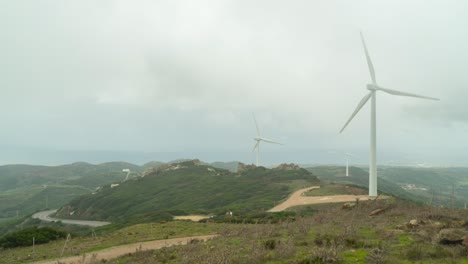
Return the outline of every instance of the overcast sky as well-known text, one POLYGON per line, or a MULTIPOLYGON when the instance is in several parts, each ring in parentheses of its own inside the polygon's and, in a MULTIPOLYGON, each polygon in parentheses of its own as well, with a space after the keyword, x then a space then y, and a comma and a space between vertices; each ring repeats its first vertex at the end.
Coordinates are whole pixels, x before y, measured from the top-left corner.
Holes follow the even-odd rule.
POLYGON ((205 1, 91 1, 1 0, 0 5, 0 114, 2 122, 0 133, 0 164, 12 163, 56 164, 81 160, 92 162, 119 160, 138 162, 198 157, 207 161, 226 160, 254 161, 253 149, 255 132, 252 113, 256 115, 263 136, 282 142, 284 146, 261 144, 261 158, 264 164, 284 162, 315 163, 341 163, 346 152, 354 153, 356 163, 368 163, 370 106, 365 106, 342 134, 338 133, 364 95, 370 78, 359 35, 363 31, 380 86, 440 98, 439 102, 377 93, 378 159, 380 164, 419 163, 442 165, 468 165, 468 108, 466 104, 468 96, 468 30, 468 1, 393 0, 383 1, 271 1, 205 1))

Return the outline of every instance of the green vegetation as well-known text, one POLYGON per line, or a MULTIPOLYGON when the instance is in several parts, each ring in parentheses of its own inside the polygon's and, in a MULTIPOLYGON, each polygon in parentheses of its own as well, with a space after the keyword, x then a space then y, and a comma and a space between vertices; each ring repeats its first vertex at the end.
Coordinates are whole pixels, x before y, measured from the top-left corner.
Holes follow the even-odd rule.
POLYGON ((50 259, 57 259, 61 254, 64 248, 63 256, 79 256, 86 253, 90 254, 95 251, 109 247, 137 242, 189 236, 212 234, 220 233, 228 224, 216 224, 196 223, 184 221, 175 221, 165 223, 153 223, 139 224, 115 230, 108 227, 97 228, 94 230, 90 230, 81 236, 71 235, 71 239, 65 243, 65 239, 61 239, 44 244, 36 245, 34 250, 36 254, 33 254, 32 243, 32 236, 29 236, 29 242, 28 246, 5 250, 0 249, 0 263, 31 263, 29 262, 50 259))
POLYGON ((383 167, 379 173, 379 177, 397 184, 398 185, 404 187, 408 185, 412 185, 417 188, 408 190, 410 192, 421 197, 425 202, 430 203, 435 206, 454 207, 462 208, 468 200, 468 168, 425 168, 403 167, 383 167))
POLYGON ((268 169, 261 167, 255 167, 236 173, 203 165, 196 165, 191 161, 168 166, 136 180, 127 181, 114 188, 106 187, 94 194, 79 197, 65 206, 56 214, 60 217, 69 218, 72 211, 74 218, 105 220, 115 222, 136 222, 170 220, 174 215, 195 214, 219 215, 231 210, 236 215, 243 215, 253 212, 264 211, 272 207, 276 203, 286 198, 293 190, 289 185, 298 181, 311 185, 317 182, 317 178, 304 169, 268 169))
MULTIPOLYGON (((58 166, 11 165, 0 166, 0 230, 2 227, 3 218, 8 219, 13 217, 29 215, 30 213, 48 208, 58 208, 71 201, 72 199, 93 191, 98 187, 120 182, 124 179, 125 175, 122 171, 124 169, 129 169, 133 172, 129 177, 134 177, 161 166, 165 164, 161 162, 153 161, 140 166, 124 162, 112 162, 95 165, 82 162, 58 166)), ((212 166, 229 169, 234 171, 237 167, 238 162, 231 162, 227 163, 217 162, 212 166)))
POLYGON ((54 185, 60 184, 75 185, 91 188, 95 188, 103 184, 110 182, 105 178, 112 178, 112 180, 121 180, 123 175, 121 171, 126 167, 136 172, 143 170, 140 166, 122 162, 105 163, 97 165, 90 164, 82 162, 77 162, 69 165, 53 166, 14 165, 10 165, 0 166, 0 191, 4 191, 29 186, 37 186, 53 184, 54 185))
MULTIPOLYGON (((409 201, 427 201, 432 195, 431 190, 403 190, 402 186, 412 184, 426 188, 422 181, 411 178, 424 178, 447 189, 439 194, 440 204, 447 208, 451 183, 456 185, 454 203, 462 201, 468 184, 463 175, 468 170, 456 168, 448 169, 383 168, 379 170, 379 191, 399 197, 384 200, 362 201, 350 207, 339 204, 323 204, 294 207, 279 213, 264 212, 296 190, 311 185, 322 185, 321 189, 309 191, 308 195, 365 194, 369 175, 363 169, 351 167, 351 177, 343 177, 343 167, 324 166, 311 168, 307 171, 293 166, 281 166, 275 169, 245 166, 236 173, 195 161, 188 161, 169 165, 156 162, 134 167, 124 163, 93 165, 82 163, 67 165, 70 172, 46 174, 43 166, 9 167, 18 178, 14 181, 1 174, 6 168, 0 167, 0 180, 9 187, 0 193, 0 230, 0 247, 10 247, 16 244, 21 247, 0 250, 0 263, 19 263, 58 258, 65 244, 64 256, 90 254, 103 248, 135 242, 195 235, 220 234, 218 238, 205 242, 195 241, 185 246, 178 246, 150 251, 140 251, 118 259, 106 260, 106 263, 201 263, 222 263, 228 260, 234 263, 468 263, 468 247, 457 242, 443 243, 440 239, 443 230, 452 229, 467 232, 468 211, 427 206, 409 201), (114 224, 94 229, 57 223, 43 223, 36 219, 29 219, 23 214, 47 207, 61 206, 60 201, 73 200, 60 210, 58 217, 73 217, 86 219, 111 220, 114 224), (113 188, 108 185, 113 182, 120 182, 125 175, 120 170, 128 166, 133 172, 147 170, 145 177, 132 179, 113 188), (174 215, 202 214, 214 216, 199 223, 184 221, 170 221, 174 215), (38 231, 48 229, 59 231, 61 235, 43 235, 57 240, 36 246, 32 255, 32 236, 38 245, 42 240, 38 231), (380 214, 370 217, 369 213, 377 209, 383 209, 380 214), (72 233, 72 239, 65 243, 63 234, 72 233), (101 182, 103 186, 92 195, 91 191, 101 182), (408 224, 411 219, 416 219, 417 225, 408 224), (224 215, 231 210, 235 216, 224 215), (17 209, 23 210, 16 218, 17 209), (315 175, 321 178, 320 184, 315 175)), ((233 164, 217 164, 219 168, 233 164)))
POLYGON ((274 224, 241 224, 225 226, 219 231, 220 237, 205 242, 191 243, 187 245, 140 252, 105 262, 114 264, 139 263, 227 263, 297 263, 468 263, 468 247, 461 245, 443 245, 437 242, 438 233, 449 226, 463 229, 468 215, 467 211, 452 209, 436 209, 415 204, 411 202, 390 199, 362 202, 350 209, 343 209, 338 205, 319 211, 308 217, 296 216, 274 224), (369 213, 378 208, 386 208, 383 213, 369 218, 369 213), (408 226, 410 219, 418 219, 419 224, 415 226, 408 226))
MULTIPOLYGON (((467 263, 468 255, 468 247, 460 244, 445 244, 439 241, 441 232, 448 229, 467 230, 468 211, 464 210, 436 208, 425 206, 408 201, 392 198, 381 200, 361 201, 354 206, 343 209, 340 204, 326 204, 295 207, 285 212, 275 213, 248 211, 243 215, 236 214, 232 217, 220 215, 200 223, 184 221, 155 222, 124 227, 127 223, 118 223, 83 232, 81 237, 75 236, 66 244, 64 239, 37 246, 33 256, 31 247, 24 247, 0 252, 0 260, 9 263, 22 263, 55 258, 61 254, 61 249, 65 246, 64 256, 90 255, 99 250, 121 244, 194 235, 219 234, 218 238, 204 242, 195 240, 184 246, 175 246, 158 250, 138 251, 120 258, 103 261, 107 263, 222 263, 227 261, 236 263, 467 263), (377 209, 382 209, 380 214, 370 217, 369 214, 377 209), (416 225, 409 224, 411 219, 416 219, 416 225)), ((284 171, 254 168, 232 176, 239 179, 248 174, 259 183, 263 177, 261 171, 281 178, 285 177, 284 171)), ((206 181, 200 172, 210 172, 206 177, 227 177, 229 172, 217 170, 213 172, 203 165, 195 166, 185 163, 187 171, 197 171, 202 182, 206 181), (217 175, 221 172, 228 173, 224 175, 217 175)), ((286 170, 294 181, 278 181, 274 178, 268 183, 273 186, 298 186, 301 171, 286 170)), ((175 170, 161 171, 149 177, 158 178, 176 178, 189 173, 181 168, 175 170)), ((324 189, 328 193, 342 189, 350 191, 348 186, 336 184, 327 184, 324 189)), ((183 212, 176 209, 166 209, 167 214, 183 212)), ((185 181, 191 178, 181 177, 185 181)))
MULTIPOLYGON (((344 167, 332 166, 318 166, 316 167, 306 168, 315 175, 321 180, 328 181, 334 183, 349 184, 363 187, 367 189, 368 187, 369 176, 368 172, 360 168, 354 167, 349 168, 350 173, 349 177, 344 176, 344 167)), ((381 172, 379 169, 378 174, 379 174, 378 187, 379 194, 389 194, 402 199, 410 200, 419 202, 426 201, 424 197, 404 190, 400 186, 385 179, 380 178, 381 172)))
POLYGON ((10 233, 0 238, 0 247, 5 248, 11 248, 28 246, 32 244, 34 239, 34 244, 42 244, 47 243, 51 241, 66 237, 66 233, 61 231, 56 230, 49 227, 38 228, 36 227, 31 227, 22 230, 10 233))
POLYGON ((6 222, 8 219, 27 216, 34 212, 48 208, 58 208, 75 198, 91 192, 101 185, 108 185, 114 182, 120 182, 125 176, 121 169, 128 168, 137 173, 141 173, 152 164, 156 165, 156 163, 152 163, 142 167, 122 162, 114 162, 95 165, 84 163, 75 163, 67 165, 57 166, 8 165, 4 166, 0 166, 0 230, 4 230, 6 226, 10 226, 10 222, 6 222))

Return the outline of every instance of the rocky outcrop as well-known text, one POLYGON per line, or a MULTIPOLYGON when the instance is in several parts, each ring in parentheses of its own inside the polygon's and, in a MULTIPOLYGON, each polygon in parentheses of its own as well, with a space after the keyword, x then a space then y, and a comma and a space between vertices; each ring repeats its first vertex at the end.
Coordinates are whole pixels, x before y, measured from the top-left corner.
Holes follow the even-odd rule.
POLYGON ((254 169, 258 166, 256 166, 252 164, 246 164, 239 162, 237 168, 237 172, 240 173, 250 170, 254 169))
POLYGON ((285 163, 281 164, 275 168, 273 169, 278 170, 287 170, 291 171, 289 170, 297 171, 301 169, 298 165, 293 163, 287 164, 288 163, 285 163))
POLYGON ((445 245, 461 245, 466 243, 467 242, 468 231, 463 229, 449 228, 445 228, 447 229, 441 229, 437 235, 436 235, 435 239, 437 243, 445 245))
POLYGON ((417 219, 413 219, 409 221, 408 226, 411 227, 415 227, 419 225, 419 223, 417 219))

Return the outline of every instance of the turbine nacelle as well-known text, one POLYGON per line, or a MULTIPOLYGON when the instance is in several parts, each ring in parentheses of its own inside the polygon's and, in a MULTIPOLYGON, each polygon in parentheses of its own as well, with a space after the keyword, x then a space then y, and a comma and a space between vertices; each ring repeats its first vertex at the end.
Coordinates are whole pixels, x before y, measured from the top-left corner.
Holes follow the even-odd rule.
POLYGON ((367 84, 367 90, 371 91, 375 91, 379 90, 380 87, 374 84, 367 84))

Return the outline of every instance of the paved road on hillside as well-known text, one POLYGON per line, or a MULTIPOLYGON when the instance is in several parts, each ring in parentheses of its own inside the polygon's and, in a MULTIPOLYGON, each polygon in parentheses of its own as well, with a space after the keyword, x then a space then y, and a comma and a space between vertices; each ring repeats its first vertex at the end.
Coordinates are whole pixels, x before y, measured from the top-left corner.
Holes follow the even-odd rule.
POLYGON ((64 264, 82 263, 82 264, 89 263, 103 263, 108 260, 117 258, 137 251, 144 250, 153 250, 176 245, 184 245, 191 241, 195 239, 205 241, 213 238, 219 235, 206 235, 202 236, 196 236, 158 240, 144 242, 140 242, 124 245, 117 246, 105 249, 98 251, 87 253, 84 262, 83 261, 83 255, 78 256, 68 257, 63 258, 54 260, 50 260, 35 262, 33 263, 42 264, 55 264, 59 263, 64 264))
POLYGON ((307 188, 302 189, 295 192, 285 201, 271 209, 267 212, 279 212, 294 206, 316 204, 330 203, 345 202, 351 202, 356 200, 357 197, 360 200, 369 200, 369 196, 365 195, 342 195, 320 196, 304 196, 303 193, 307 192, 307 191, 320 188, 320 186, 312 186, 307 188))
POLYGON ((32 216, 32 218, 36 218, 41 220, 44 221, 50 222, 57 221, 61 221, 61 222, 66 224, 83 225, 87 226, 96 227, 102 226, 110 224, 110 222, 93 221, 77 220, 63 219, 53 218, 49 216, 54 213, 58 210, 56 208, 55 210, 51 210, 43 211, 36 213, 32 216))

